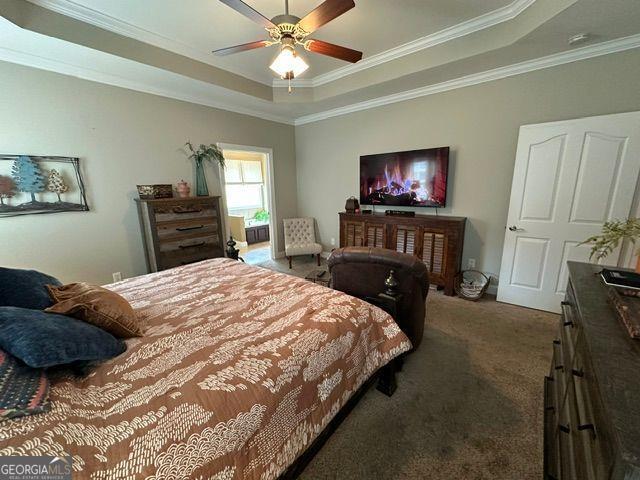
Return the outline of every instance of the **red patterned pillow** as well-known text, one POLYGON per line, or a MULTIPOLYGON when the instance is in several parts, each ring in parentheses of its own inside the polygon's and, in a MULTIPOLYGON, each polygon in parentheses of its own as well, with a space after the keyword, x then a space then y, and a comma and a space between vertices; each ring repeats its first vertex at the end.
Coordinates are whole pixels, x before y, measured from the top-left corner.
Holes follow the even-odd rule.
POLYGON ((35 414, 48 411, 51 407, 48 400, 49 392, 49 382, 43 369, 32 368, 0 349, 0 420, 35 414))

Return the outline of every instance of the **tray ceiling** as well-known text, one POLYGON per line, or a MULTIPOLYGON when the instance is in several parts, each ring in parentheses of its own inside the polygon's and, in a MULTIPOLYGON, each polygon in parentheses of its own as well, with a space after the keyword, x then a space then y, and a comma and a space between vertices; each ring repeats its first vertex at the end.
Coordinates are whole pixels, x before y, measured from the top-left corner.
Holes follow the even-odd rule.
MULTIPOLYGON (((318 31, 314 37, 365 51, 365 58, 354 66, 305 52, 312 69, 294 84, 293 95, 267 69, 276 49, 248 52, 225 58, 214 57, 209 49, 260 39, 262 29, 216 0, 1 0, 0 5, 0 60, 21 64, 100 82, 287 123, 299 124, 537 70, 640 47, 640 2, 636 0, 447 0, 356 0, 356 7, 318 31), (583 31, 591 35, 586 43, 570 47, 568 38, 583 31)), ((281 0, 246 0, 269 17, 279 13, 281 0)), ((321 0, 290 0, 291 11, 299 16, 314 8, 321 0)))
MULTIPOLYGON (((271 84, 275 76, 266 68, 277 52, 275 47, 247 52, 224 58, 214 57, 210 50, 267 38, 262 28, 216 0, 34 0, 36 4, 57 9, 66 9, 83 15, 89 23, 117 25, 130 31, 132 36, 146 33, 164 40, 164 48, 174 47, 195 58, 263 83, 271 84)), ((403 0, 399 1, 379 0, 357 0, 355 8, 323 27, 311 37, 347 46, 364 52, 365 58, 453 26, 510 4, 514 0, 403 0)), ((304 78, 308 79, 347 65, 343 62, 304 51, 310 67, 304 78)), ((246 0, 248 4, 270 18, 284 12, 284 0, 246 0)), ((322 0, 289 0, 291 14, 302 16, 320 4, 322 0)))

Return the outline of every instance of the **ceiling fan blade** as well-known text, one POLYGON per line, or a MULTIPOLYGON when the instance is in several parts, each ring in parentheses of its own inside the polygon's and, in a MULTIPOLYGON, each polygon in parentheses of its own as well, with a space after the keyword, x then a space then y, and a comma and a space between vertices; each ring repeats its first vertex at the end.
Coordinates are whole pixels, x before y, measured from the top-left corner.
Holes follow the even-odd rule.
POLYGON ((327 0, 304 17, 298 24, 306 33, 310 34, 322 26, 341 15, 355 6, 354 0, 327 0))
POLYGON ((319 40, 311 39, 306 42, 305 47, 309 51, 343 60, 348 62, 355 63, 362 59, 363 53, 355 50, 344 47, 319 40))
POLYGON ((276 28, 276 25, 257 11, 247 4, 240 0, 219 0, 223 3, 240 13, 246 17, 268 29, 276 28))
POLYGON ((216 55, 220 56, 224 56, 245 51, 266 47, 270 46, 272 43, 266 40, 261 40, 263 41, 258 41, 215 50, 212 52, 216 55))

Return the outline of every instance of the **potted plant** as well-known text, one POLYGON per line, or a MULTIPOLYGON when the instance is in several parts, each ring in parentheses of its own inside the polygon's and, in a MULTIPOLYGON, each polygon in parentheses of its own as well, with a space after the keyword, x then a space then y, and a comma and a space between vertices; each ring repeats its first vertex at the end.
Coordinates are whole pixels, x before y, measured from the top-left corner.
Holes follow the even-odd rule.
MULTIPOLYGON (((640 238, 640 219, 634 218, 626 220, 614 220, 605 222, 602 228, 602 234, 593 236, 581 243, 586 244, 593 244, 590 255, 590 259, 594 257, 599 260, 604 258, 619 246, 622 241, 629 240, 634 246, 637 239, 640 238)), ((640 273, 640 255, 636 265, 636 272, 640 273)))
POLYGON ((258 221, 268 222, 269 220, 269 212, 263 209, 259 209, 256 213, 255 212, 254 219, 258 221))
POLYGON ((185 145, 189 150, 188 154, 188 158, 194 160, 196 168, 196 196, 208 196, 209 194, 205 176, 203 163, 206 161, 217 162, 223 169, 225 165, 225 160, 222 152, 220 148, 213 144, 207 145, 202 144, 196 149, 190 141, 187 141, 185 145))

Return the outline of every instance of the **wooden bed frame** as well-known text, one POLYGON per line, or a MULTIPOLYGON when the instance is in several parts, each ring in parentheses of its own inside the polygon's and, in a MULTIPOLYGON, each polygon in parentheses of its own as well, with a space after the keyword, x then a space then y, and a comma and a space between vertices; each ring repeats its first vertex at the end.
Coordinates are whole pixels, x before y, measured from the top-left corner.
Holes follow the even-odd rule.
MULTIPOLYGON (((390 397, 395 391, 397 387, 396 373, 401 371, 404 359, 404 355, 393 360, 380 369, 359 388, 318 436, 296 461, 287 468, 284 473, 279 476, 277 480, 294 480, 300 475, 331 436, 375 382, 377 382, 377 390, 390 397)), ((390 281, 385 290, 376 297, 367 297, 362 299, 383 309, 395 319, 397 318, 397 307, 402 295, 397 292, 397 282, 390 281)), ((392 270, 388 276, 395 280, 392 270)))

